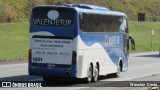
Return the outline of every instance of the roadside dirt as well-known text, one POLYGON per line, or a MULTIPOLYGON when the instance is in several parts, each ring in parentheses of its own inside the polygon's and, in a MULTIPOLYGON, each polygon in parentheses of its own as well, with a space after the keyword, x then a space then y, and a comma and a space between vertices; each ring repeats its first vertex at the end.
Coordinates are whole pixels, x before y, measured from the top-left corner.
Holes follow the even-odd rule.
POLYGON ((28 62, 28 58, 19 58, 17 59, 4 59, 0 60, 0 65, 13 64, 23 63, 27 63, 28 62))

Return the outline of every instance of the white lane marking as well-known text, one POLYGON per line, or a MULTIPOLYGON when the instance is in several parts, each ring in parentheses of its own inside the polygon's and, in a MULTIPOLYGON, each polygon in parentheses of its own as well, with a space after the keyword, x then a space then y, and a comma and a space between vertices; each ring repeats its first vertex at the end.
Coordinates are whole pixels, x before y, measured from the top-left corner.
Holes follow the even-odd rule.
POLYGON ((103 81, 124 81, 136 79, 145 77, 149 76, 156 75, 160 74, 160 72, 155 72, 157 73, 153 73, 144 75, 137 76, 133 77, 135 76, 131 77, 128 77, 124 78, 126 77, 122 78, 118 78, 110 79, 100 80, 103 81))

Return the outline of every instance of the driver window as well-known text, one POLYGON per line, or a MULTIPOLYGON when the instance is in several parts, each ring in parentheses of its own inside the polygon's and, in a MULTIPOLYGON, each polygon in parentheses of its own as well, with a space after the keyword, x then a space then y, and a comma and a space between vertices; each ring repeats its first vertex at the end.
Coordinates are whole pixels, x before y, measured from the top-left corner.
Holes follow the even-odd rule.
POLYGON ((123 17, 118 21, 120 22, 119 29, 120 32, 125 32, 125 30, 127 27, 127 23, 126 18, 123 18, 123 17))

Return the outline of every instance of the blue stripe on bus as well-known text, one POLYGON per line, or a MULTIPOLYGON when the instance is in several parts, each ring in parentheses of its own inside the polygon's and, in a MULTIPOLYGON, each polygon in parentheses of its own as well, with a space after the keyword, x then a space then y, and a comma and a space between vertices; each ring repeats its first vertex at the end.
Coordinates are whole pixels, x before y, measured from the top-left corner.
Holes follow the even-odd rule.
MULTIPOLYGON (((123 67, 126 68, 127 68, 128 65, 127 64, 128 58, 125 58, 124 51, 124 46, 123 46, 124 44, 123 37, 124 39, 123 35, 125 34, 121 33, 85 33, 79 32, 79 35, 85 45, 90 46, 91 46, 96 43, 99 43, 102 47, 103 45, 103 48, 109 56, 116 66, 117 64, 118 66, 120 57, 124 62, 123 62, 126 66, 123 67), (110 39, 108 38, 114 38, 114 36, 118 36, 120 38, 119 40, 119 44, 114 44, 117 42, 112 41, 112 42, 108 40, 110 39), (105 39, 106 35, 108 39, 106 43, 108 44, 105 44, 105 39), (110 44, 108 43, 110 42, 110 44)), ((98 46, 97 48, 99 48, 98 46)))
POLYGON ((28 67, 29 71, 29 75, 36 75, 40 76, 38 75, 42 76, 46 76, 46 75, 58 77, 76 77, 76 67, 75 69, 76 65, 75 64, 71 66, 71 67, 68 71, 67 68, 63 67, 56 67, 48 68, 45 66, 33 66, 30 62, 29 64, 29 69, 28 67), (70 72, 69 73, 69 75, 66 74, 66 71, 70 72))

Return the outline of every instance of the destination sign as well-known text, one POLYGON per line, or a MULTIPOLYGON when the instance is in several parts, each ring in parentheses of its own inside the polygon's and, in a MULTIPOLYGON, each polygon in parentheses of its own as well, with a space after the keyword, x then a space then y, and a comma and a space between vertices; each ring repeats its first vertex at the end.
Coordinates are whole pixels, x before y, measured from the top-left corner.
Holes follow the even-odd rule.
POLYGON ((41 25, 52 26, 71 26, 72 25, 72 21, 70 20, 58 20, 44 19, 33 19, 33 24, 37 25, 41 25))

